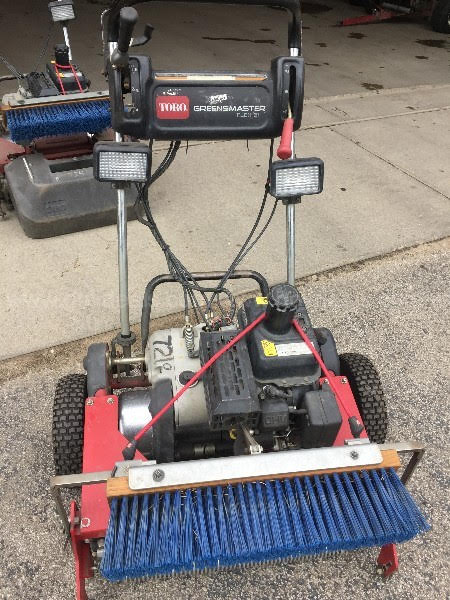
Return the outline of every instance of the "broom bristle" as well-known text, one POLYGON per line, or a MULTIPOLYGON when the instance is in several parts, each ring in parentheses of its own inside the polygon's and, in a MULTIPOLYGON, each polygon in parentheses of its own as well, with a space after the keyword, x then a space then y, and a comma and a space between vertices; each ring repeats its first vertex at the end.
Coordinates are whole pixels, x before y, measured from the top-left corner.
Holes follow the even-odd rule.
POLYGON ((113 582, 127 578, 164 575, 271 561, 406 541, 430 527, 394 470, 381 469, 349 474, 345 473, 289 479, 201 488, 193 490, 155 493, 139 496, 115 498, 111 501, 111 512, 100 569, 103 576, 113 582))
POLYGON ((109 100, 94 100, 82 102, 72 102, 13 110, 7 111, 7 122, 11 138, 14 142, 27 141, 43 137, 75 134, 76 133, 96 133, 110 126, 111 122, 110 107, 109 100))

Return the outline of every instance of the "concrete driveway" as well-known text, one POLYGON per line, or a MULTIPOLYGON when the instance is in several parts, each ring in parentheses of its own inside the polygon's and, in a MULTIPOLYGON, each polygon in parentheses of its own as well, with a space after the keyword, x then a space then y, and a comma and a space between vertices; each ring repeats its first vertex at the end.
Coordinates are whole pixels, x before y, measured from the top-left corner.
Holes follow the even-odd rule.
MULTIPOLYGON (((305 110, 302 130, 297 135, 298 155, 323 157, 326 167, 324 194, 306 199, 298 209, 297 224, 298 244, 297 275, 306 275, 420 243, 445 237, 449 232, 450 179, 447 160, 450 150, 449 119, 449 46, 445 36, 434 34, 425 21, 397 22, 351 28, 335 27, 341 16, 360 13, 361 9, 334 0, 323 3, 304 3, 304 53, 307 61, 305 110)), ((15 356, 113 329, 118 323, 115 227, 107 227, 46 240, 26 239, 13 213, 0 226, 0 297, 5 331, 14 333, 3 340, 0 358, 15 356)), ((234 142, 191 144, 188 154, 181 150, 172 168, 150 191, 155 217, 168 242, 192 270, 226 269, 250 229, 259 205, 266 174, 268 143, 260 142, 234 142)), ((156 28, 150 47, 156 66, 199 69, 256 67, 265 69, 271 57, 285 52, 286 18, 283 12, 268 8, 167 5, 139 6, 142 22, 149 20, 156 28)), ((21 71, 33 67, 47 34, 47 9, 30 0, 19 0, 0 10, 3 52, 21 71)), ((163 257, 145 227, 132 222, 129 230, 131 322, 138 323, 144 285, 155 274, 166 271, 163 257)), ((102 87, 98 17, 106 2, 77 1, 78 19, 71 28, 75 57, 92 78, 94 86, 102 87)), ((269 231, 242 265, 260 270, 274 283, 284 278, 284 213, 280 206, 269 231)), ((156 316, 179 310, 182 298, 175 289, 169 287, 160 291, 154 307, 156 316)), ((54 27, 50 46, 58 39, 54 27)))

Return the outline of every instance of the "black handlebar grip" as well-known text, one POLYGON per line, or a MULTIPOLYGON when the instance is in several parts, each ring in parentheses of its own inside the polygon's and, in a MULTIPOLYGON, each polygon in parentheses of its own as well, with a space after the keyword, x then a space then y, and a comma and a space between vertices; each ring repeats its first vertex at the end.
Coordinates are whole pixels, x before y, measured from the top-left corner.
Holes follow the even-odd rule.
POLYGON ((134 28, 138 19, 138 12, 132 7, 125 7, 120 10, 119 23, 118 48, 119 52, 125 54, 128 52, 132 37, 134 28))

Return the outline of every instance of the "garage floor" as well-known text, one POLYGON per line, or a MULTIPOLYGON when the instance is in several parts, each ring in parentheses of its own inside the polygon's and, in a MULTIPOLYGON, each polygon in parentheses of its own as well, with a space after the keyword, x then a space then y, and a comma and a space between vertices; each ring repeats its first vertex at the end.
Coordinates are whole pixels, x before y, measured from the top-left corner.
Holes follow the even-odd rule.
MULTIPOLYGON (((442 159, 450 153, 449 112, 449 45, 446 36, 435 34, 424 20, 395 22, 346 29, 335 26, 343 16, 361 13, 361 9, 336 0, 325 0, 321 3, 304 3, 304 53, 307 61, 306 100, 302 131, 297 134, 298 155, 323 157, 326 167, 324 194, 303 200, 297 215, 298 250, 297 269, 299 277, 445 236, 450 230, 448 161, 442 159)), ((13 213, 0 226, 0 270, 3 284, 0 293, 5 329, 15 333, 3 340, 0 358, 15 356, 112 329, 118 325, 115 227, 108 227, 46 240, 30 240, 23 233, 13 213)), ((268 143, 229 142, 192 144, 188 153, 181 150, 172 168, 152 189, 152 204, 156 219, 168 241, 193 271, 226 268, 250 229, 257 212, 265 179, 268 143)), ((148 20, 157 28, 150 47, 156 66, 200 69, 253 67, 266 68, 270 58, 285 51, 286 17, 282 11, 258 7, 188 6, 156 3, 139 7, 142 23, 148 20)), ((44 2, 40 11, 33 0, 17 0, 0 9, 2 50, 21 71, 36 66, 40 49, 47 36, 48 18, 44 2)), ((131 318, 134 323, 139 321, 141 298, 147 280, 166 269, 160 252, 144 227, 134 222, 129 230, 131 318)), ((93 85, 102 88, 99 15, 106 2, 81 0, 76 3, 78 18, 71 30, 75 58, 92 77, 93 85)), ((263 271, 273 283, 283 279, 284 241, 283 211, 281 206, 268 233, 243 264, 263 271)), ((156 316, 180 309, 181 297, 170 287, 160 292, 154 307, 156 316)), ((50 45, 59 40, 53 30, 50 45)))

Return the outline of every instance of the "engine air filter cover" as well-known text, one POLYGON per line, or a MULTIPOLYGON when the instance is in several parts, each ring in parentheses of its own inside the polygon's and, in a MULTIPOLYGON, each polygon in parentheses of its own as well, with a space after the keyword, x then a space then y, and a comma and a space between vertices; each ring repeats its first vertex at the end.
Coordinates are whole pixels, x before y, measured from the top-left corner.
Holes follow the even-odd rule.
MULTIPOLYGON (((213 430, 222 430, 227 429, 239 423, 244 423, 251 428, 256 427, 260 412, 260 404, 255 383, 253 377, 249 354, 245 341, 240 341, 216 361, 208 371, 204 374, 203 379, 210 425, 213 430)), ((216 332, 200 332, 200 358, 202 365, 239 333, 236 329, 216 332)))

